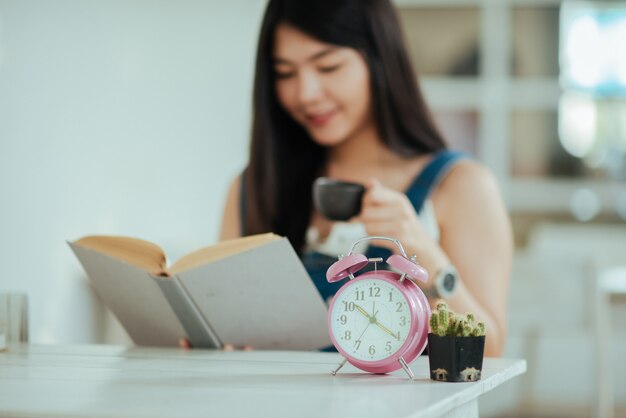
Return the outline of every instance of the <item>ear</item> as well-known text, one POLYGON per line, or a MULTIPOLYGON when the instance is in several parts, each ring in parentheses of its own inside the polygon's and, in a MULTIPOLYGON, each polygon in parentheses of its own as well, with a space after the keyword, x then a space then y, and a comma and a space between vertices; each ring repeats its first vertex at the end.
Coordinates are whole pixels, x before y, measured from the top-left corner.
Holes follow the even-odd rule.
POLYGON ((360 270, 368 264, 368 260, 366 256, 362 254, 352 254, 345 257, 331 265, 327 271, 326 277, 328 282, 330 283, 339 281, 360 270))
POLYGON ((426 270, 421 266, 413 261, 409 260, 402 256, 397 254, 393 254, 388 258, 386 262, 392 267, 401 273, 406 274, 410 278, 426 283, 428 280, 428 274, 426 270))

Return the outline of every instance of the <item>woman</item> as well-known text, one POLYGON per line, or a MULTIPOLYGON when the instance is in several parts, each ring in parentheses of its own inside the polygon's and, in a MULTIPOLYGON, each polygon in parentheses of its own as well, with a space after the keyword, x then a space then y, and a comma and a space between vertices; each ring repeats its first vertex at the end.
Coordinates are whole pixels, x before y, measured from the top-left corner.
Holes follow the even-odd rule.
MULTIPOLYGON (((512 251, 512 238, 509 220, 495 181, 490 173, 479 164, 449 151, 433 123, 412 71, 395 11, 388 0, 270 0, 263 20, 258 47, 253 103, 254 113, 249 165, 243 174, 234 181, 229 191, 222 224, 221 239, 270 231, 288 237, 301 256, 322 296, 330 297, 339 288, 326 283, 323 274, 339 252, 328 251, 327 244, 346 232, 317 213, 313 207, 311 190, 314 179, 320 176, 367 184, 361 212, 352 222, 363 234, 397 238, 430 274, 429 283, 421 286, 432 299, 444 297, 451 308, 458 312, 473 312, 487 325, 486 356, 496 356, 502 354, 506 332, 506 303, 512 251)), ((369 256, 389 254, 394 245, 383 240, 367 250, 369 256)))

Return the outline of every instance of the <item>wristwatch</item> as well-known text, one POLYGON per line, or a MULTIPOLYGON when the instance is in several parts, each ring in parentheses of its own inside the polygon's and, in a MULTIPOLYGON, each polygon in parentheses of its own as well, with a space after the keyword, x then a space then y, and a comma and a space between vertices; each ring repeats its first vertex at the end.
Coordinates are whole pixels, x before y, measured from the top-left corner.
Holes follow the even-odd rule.
POLYGON ((452 264, 448 264, 448 265, 439 270, 433 280, 432 286, 424 290, 425 295, 429 298, 441 298, 446 299, 451 297, 454 293, 456 289, 458 281, 458 273, 456 269, 452 264))

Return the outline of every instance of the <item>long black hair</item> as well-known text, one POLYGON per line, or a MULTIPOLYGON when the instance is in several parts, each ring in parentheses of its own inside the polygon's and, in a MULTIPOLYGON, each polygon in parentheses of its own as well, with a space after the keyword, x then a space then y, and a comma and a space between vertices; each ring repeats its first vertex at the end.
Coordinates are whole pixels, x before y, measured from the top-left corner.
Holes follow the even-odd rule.
POLYGON ((253 118, 249 165, 243 175, 242 233, 246 235, 270 231, 288 237, 296 250, 301 253, 312 212, 312 183, 325 167, 327 150, 313 141, 305 129, 291 118, 279 103, 276 93, 273 54, 275 31, 278 24, 286 23, 323 42, 355 49, 362 53, 369 69, 374 117, 380 137, 391 150, 402 156, 410 157, 436 151, 447 147, 432 120, 420 90, 408 56, 399 22, 390 0, 270 0, 263 19, 257 51, 253 98, 253 118))

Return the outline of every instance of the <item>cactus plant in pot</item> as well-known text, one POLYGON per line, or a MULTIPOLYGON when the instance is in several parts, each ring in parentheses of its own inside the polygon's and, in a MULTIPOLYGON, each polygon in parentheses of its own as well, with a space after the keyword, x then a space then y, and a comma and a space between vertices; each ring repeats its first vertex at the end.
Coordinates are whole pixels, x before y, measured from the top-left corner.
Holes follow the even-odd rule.
POLYGON ((428 350, 431 379, 452 382, 461 382, 480 380, 483 360, 485 339, 485 325, 481 322, 477 322, 473 314, 459 315, 450 310, 445 302, 439 302, 430 319, 431 332, 428 336, 428 350))

